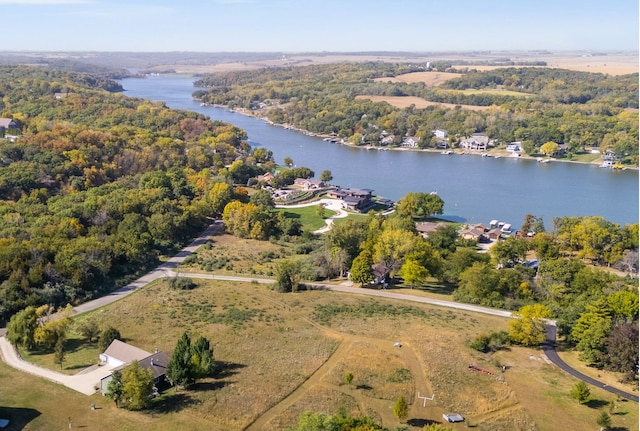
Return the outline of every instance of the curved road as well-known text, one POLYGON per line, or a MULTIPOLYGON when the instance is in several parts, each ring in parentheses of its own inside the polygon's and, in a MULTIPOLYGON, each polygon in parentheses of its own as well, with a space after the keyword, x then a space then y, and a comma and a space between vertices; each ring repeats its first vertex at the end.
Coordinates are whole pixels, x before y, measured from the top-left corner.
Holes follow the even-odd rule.
MULTIPOLYGON (((114 302, 132 293, 151 282, 163 277, 184 276, 192 278, 244 282, 255 282, 263 284, 273 284, 274 280, 261 278, 230 276, 196 273, 182 273, 174 271, 186 258, 202 245, 214 234, 223 227, 222 221, 215 221, 191 243, 168 261, 161 264, 157 268, 133 282, 103 297, 82 304, 74 308, 75 315, 96 309, 114 302)), ((422 303, 509 318, 512 317, 512 312, 474 305, 416 296, 407 295, 385 290, 376 290, 339 285, 312 284, 307 284, 315 289, 320 289, 355 294, 381 297, 422 303)), ((24 361, 18 356, 13 347, 5 338, 6 328, 0 328, 0 353, 7 364, 13 367, 57 382, 84 393, 88 375, 78 374, 71 376, 42 368, 24 361)), ((567 365, 557 354, 555 349, 556 339, 556 327, 554 321, 547 325, 547 340, 543 345, 543 351, 552 363, 573 376, 586 382, 632 401, 638 402, 638 396, 607 385, 581 373, 567 365)), ((342 217, 340 212, 335 218, 342 217)), ((57 318, 54 314, 51 318, 57 318)))
POLYGON ((542 346, 545 354, 549 360, 561 369, 571 375, 583 381, 629 400, 638 402, 640 397, 610 386, 597 380, 583 374, 572 368, 560 358, 556 350, 556 345, 557 329, 555 325, 547 325, 546 341, 542 346))

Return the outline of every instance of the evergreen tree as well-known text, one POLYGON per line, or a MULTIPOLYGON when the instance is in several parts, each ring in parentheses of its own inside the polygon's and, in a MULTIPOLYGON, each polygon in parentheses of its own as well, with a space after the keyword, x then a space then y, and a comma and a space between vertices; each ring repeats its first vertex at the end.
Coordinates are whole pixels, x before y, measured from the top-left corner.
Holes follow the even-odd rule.
POLYGON ((185 388, 195 382, 195 370, 194 363, 192 360, 192 351, 190 338, 187 332, 184 332, 182 336, 178 341, 175 348, 166 370, 166 377, 172 385, 177 385, 185 388))
POLYGON ((590 390, 588 386, 585 382, 581 381, 574 385, 571 391, 571 397, 576 400, 581 404, 585 402, 589 399, 590 395, 590 390))
POLYGON ((210 341, 200 335, 193 344, 191 348, 192 354, 192 362, 194 365, 196 377, 205 377, 210 375, 215 370, 215 364, 213 350, 210 346, 210 341))

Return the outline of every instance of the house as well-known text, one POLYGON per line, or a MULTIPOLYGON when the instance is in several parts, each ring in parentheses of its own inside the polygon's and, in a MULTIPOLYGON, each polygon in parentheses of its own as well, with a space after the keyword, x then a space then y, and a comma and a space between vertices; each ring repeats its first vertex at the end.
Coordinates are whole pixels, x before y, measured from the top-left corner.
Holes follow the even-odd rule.
POLYGON ((487 233, 486 231, 485 235, 490 241, 496 241, 500 239, 501 239, 502 234, 501 229, 496 227, 497 228, 490 229, 487 233))
POLYGON ((116 339, 109 346, 105 352, 99 355, 100 363, 116 367, 128 364, 134 361, 139 361, 151 355, 150 353, 131 345, 116 339))
POLYGON ((420 139, 419 137, 405 137, 401 145, 403 147, 415 148, 418 147, 418 143, 420 139))
POLYGON ((103 395, 107 392, 108 386, 111 380, 113 371, 121 370, 131 363, 136 361, 144 368, 151 370, 154 380, 154 386, 159 387, 164 384, 166 371, 170 358, 165 352, 157 351, 152 354, 136 347, 118 340, 114 340, 109 346, 105 352, 99 355, 101 364, 107 365, 112 367, 108 374, 101 379, 99 384, 100 390, 103 395))
POLYGON ((469 226, 464 229, 460 230, 460 236, 464 239, 471 240, 475 240, 479 242, 483 242, 487 240, 487 238, 485 235, 485 226, 481 224, 477 224, 479 225, 469 226))
POLYGON ((435 223, 433 222, 416 222, 416 231, 424 238, 428 238, 429 234, 433 232, 440 227, 447 226, 449 223, 439 222, 435 223))
POLYGON ((324 186, 324 183, 321 181, 301 178, 297 178, 294 180, 294 184, 307 190, 314 189, 318 189, 324 186))
POLYGON ((355 211, 362 211, 371 206, 372 192, 374 191, 370 189, 342 188, 336 188, 338 189, 331 190, 327 193, 327 197, 341 200, 343 208, 355 211))
POLYGON ((482 151, 486 150, 489 144, 489 138, 483 134, 475 133, 469 137, 462 140, 459 145, 462 148, 470 150, 477 150, 482 151))
POLYGON ((436 129, 434 132, 435 137, 439 139, 446 140, 448 139, 448 133, 446 130, 442 129, 436 129))
POLYGON ((395 135, 391 134, 388 135, 383 137, 381 133, 380 138, 380 145, 389 145, 393 143, 395 138, 395 135))
POLYGON ((274 175, 270 172, 265 173, 265 174, 257 176, 256 178, 258 182, 263 182, 267 184, 270 184, 271 180, 274 178, 274 175))
POLYGON ((9 118, 0 118, 0 135, 3 137, 7 129, 18 129, 19 127, 18 125, 13 119, 9 118))
POLYGON ((519 141, 515 141, 517 142, 513 142, 507 145, 506 150, 508 152, 522 152, 522 143, 519 141))

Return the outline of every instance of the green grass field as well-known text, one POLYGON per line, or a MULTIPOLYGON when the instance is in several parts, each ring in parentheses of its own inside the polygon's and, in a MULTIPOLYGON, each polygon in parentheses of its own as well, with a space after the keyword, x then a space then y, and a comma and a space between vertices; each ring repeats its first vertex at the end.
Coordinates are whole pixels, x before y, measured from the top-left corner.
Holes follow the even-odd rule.
MULTIPOLYGON (((283 212, 287 218, 292 218, 297 219, 302 223, 304 231, 314 231, 325 226, 325 222, 324 219, 317 215, 317 205, 297 208, 278 208, 274 211, 283 212)), ((335 212, 325 208, 325 219, 335 215, 335 212)))

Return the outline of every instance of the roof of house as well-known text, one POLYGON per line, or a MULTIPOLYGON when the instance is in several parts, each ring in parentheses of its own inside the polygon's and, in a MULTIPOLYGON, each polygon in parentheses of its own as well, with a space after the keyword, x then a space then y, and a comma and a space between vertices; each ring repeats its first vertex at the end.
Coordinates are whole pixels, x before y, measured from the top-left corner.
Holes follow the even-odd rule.
POLYGON ((435 223, 433 222, 420 222, 416 223, 416 228, 417 232, 427 234, 435 231, 437 228, 448 225, 448 223, 440 222, 435 223))
POLYGON ((152 355, 152 354, 136 347, 128 344, 116 339, 109 346, 105 351, 104 354, 111 357, 121 361, 125 363, 129 363, 135 361, 139 361, 148 357, 152 355))
POLYGON ((10 118, 0 118, 0 127, 8 128, 13 124, 15 124, 14 120, 10 118))
POLYGON ((152 371, 154 379, 159 377, 165 375, 168 364, 170 360, 169 356, 164 352, 160 351, 138 361, 143 368, 149 369, 152 371))

